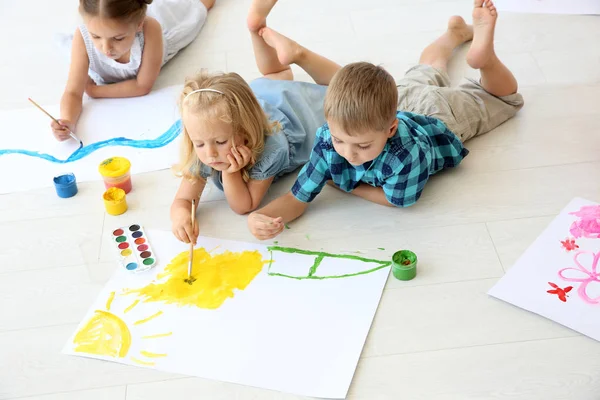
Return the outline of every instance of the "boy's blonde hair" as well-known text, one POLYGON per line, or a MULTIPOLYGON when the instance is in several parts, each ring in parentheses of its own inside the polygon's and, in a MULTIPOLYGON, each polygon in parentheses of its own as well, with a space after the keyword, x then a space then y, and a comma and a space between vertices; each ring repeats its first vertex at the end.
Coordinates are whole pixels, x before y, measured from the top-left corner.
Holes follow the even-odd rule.
MULTIPOLYGON (((187 78, 179 100, 180 113, 183 115, 184 110, 208 121, 214 121, 219 120, 231 125, 233 134, 240 138, 233 145, 244 145, 250 149, 252 155, 250 163, 243 170, 241 175, 246 183, 249 179, 248 172, 263 151, 264 147, 265 135, 272 133, 275 127, 279 127, 278 123, 271 123, 268 119, 250 87, 242 77, 235 73, 227 73, 209 74, 206 70, 202 70, 196 77, 187 78), (219 92, 203 91, 186 96, 197 89, 211 89, 219 92)), ((195 152, 194 145, 189 136, 184 124, 182 124, 184 134, 181 141, 181 155, 180 164, 174 168, 177 173, 194 181, 198 179, 197 173, 202 165, 195 152)))
POLYGON ((392 76, 381 67, 365 62, 357 62, 346 65, 337 72, 332 79, 327 90, 324 102, 324 109, 325 117, 328 122, 334 121, 349 135, 359 134, 367 130, 384 131, 388 129, 396 116, 398 104, 398 94, 396 84, 392 76))

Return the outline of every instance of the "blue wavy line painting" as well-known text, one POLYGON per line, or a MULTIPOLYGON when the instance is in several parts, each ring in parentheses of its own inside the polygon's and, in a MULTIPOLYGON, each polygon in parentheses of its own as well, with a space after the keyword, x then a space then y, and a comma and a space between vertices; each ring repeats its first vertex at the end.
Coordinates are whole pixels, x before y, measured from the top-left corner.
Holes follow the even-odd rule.
POLYGON ((131 139, 123 137, 119 137, 97 142, 86 146, 81 147, 65 159, 60 159, 48 154, 22 149, 0 149, 0 156, 11 154, 19 154, 42 159, 59 164, 64 164, 73 162, 81 159, 102 148, 113 146, 121 146, 146 149, 153 149, 163 147, 170 143, 180 134, 182 129, 181 120, 177 120, 165 133, 154 139, 144 140, 131 139))

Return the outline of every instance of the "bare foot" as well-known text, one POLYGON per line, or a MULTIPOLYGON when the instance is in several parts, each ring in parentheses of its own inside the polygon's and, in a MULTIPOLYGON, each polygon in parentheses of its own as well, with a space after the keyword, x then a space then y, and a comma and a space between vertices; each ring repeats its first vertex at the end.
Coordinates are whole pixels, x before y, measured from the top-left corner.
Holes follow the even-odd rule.
POLYGON ((448 27, 448 33, 457 37, 460 41, 462 43, 469 41, 473 39, 473 26, 467 24, 463 18, 459 16, 453 16, 449 18, 448 27))
POLYGON ((266 26, 266 19, 271 10, 274 6, 278 0, 253 0, 247 17, 247 23, 248 29, 252 32, 258 32, 262 28, 266 26))
POLYGON ((303 48, 296 42, 277 32, 270 28, 266 27, 257 32, 269 46, 275 49, 279 62, 283 65, 289 65, 297 62, 298 59, 302 56, 303 48))
POLYGON ((475 0, 475 6, 473 12, 473 23, 474 35, 473 42, 467 54, 467 61, 470 66, 475 69, 480 69, 486 66, 489 60, 495 55, 494 48, 494 34, 497 17, 497 12, 492 0, 487 0, 484 5, 484 0, 475 0))

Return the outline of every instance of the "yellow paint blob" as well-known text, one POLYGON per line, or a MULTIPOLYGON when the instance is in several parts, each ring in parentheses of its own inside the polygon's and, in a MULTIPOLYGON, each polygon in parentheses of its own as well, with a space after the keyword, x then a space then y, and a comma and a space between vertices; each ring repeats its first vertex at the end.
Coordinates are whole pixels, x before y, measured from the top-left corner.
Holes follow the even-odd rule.
POLYGON ((130 249, 126 249, 121 252, 122 257, 123 256, 126 257, 132 254, 132 250, 130 249))
POLYGON ((139 302, 139 300, 135 300, 133 303, 126 308, 125 307, 124 313, 127 313, 136 306, 139 302))
POLYGON ((155 364, 155 362, 153 362, 143 361, 137 358, 133 357, 131 357, 131 360, 138 364, 146 366, 154 366, 155 364))
MULTIPOLYGON (((78 331, 73 341, 75 345, 74 351, 79 352, 104 356, 115 357, 125 357, 129 350, 131 343, 131 335, 129 330, 124 321, 115 315, 109 312, 100 310, 96 310, 94 315, 82 329, 78 331)), ((108 302, 112 301, 111 297, 108 302)))
POLYGON ((106 310, 110 312, 111 306, 115 296, 115 291, 111 292, 107 301, 106 306, 106 310))
POLYGON ((135 322, 134 325, 139 325, 147 322, 163 314, 163 311, 158 311, 158 312, 148 317, 141 320, 135 322))
POLYGON ((155 353, 143 350, 141 350, 140 353, 142 355, 149 358, 155 358, 166 357, 167 355, 168 354, 160 353, 155 353))
POLYGON ((142 339, 152 339, 156 338, 167 337, 172 335, 172 332, 168 332, 166 333, 158 334, 143 336, 142 335, 142 339))
POLYGON ((203 248, 197 248, 194 252, 192 275, 192 284, 187 282, 188 275, 189 252, 182 252, 173 259, 157 277, 157 281, 142 288, 125 291, 126 294, 136 293, 142 297, 144 302, 161 302, 183 306, 193 306, 208 309, 215 309, 221 306, 226 299, 234 296, 234 289, 244 290, 261 270, 268 261, 264 261, 260 252, 256 251, 244 251, 239 253, 227 251, 213 256, 203 248))

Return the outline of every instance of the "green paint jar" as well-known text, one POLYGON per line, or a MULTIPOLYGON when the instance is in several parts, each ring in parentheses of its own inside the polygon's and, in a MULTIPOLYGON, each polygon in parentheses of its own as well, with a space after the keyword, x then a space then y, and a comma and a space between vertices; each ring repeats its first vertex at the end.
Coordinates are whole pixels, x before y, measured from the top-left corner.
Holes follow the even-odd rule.
POLYGON ((407 281, 413 279, 416 275, 417 262, 417 258, 416 254, 411 251, 407 250, 401 250, 393 254, 392 261, 392 272, 395 278, 399 280, 407 281))

